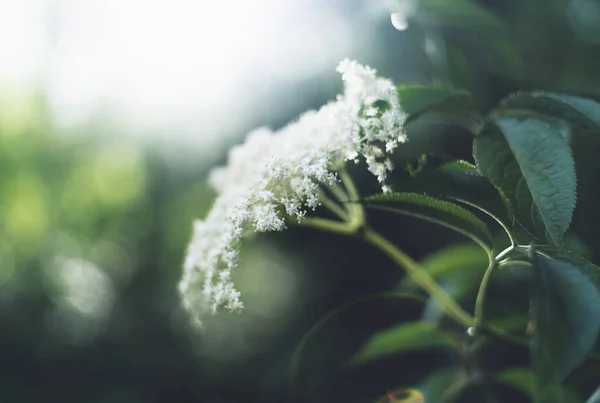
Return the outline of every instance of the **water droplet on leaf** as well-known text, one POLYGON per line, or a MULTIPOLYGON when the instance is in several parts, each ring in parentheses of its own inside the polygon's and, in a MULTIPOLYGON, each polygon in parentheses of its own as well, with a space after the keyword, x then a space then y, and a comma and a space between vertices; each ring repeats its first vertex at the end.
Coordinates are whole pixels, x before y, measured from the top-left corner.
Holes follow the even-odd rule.
POLYGON ((397 30, 404 31, 408 28, 408 22, 405 15, 401 13, 395 13, 391 14, 391 20, 392 24, 397 30))

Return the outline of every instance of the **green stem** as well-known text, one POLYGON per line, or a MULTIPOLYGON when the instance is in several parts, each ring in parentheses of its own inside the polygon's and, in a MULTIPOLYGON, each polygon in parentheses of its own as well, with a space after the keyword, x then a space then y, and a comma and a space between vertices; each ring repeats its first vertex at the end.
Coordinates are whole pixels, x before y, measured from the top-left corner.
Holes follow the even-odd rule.
POLYGON ((362 235, 365 241, 383 252, 406 271, 410 278, 421 287, 441 305, 445 312, 459 323, 469 328, 473 323, 473 318, 456 303, 435 281, 422 267, 409 256, 391 242, 373 230, 359 225, 348 223, 344 223, 318 218, 306 218, 301 225, 307 226, 334 233, 351 236, 362 235))
POLYGON ((512 245, 508 247, 496 255, 495 260, 496 262, 500 262, 503 258, 513 251, 515 250, 516 244, 510 244, 512 245))
POLYGON ((496 262, 500 262, 507 256, 511 253, 514 252, 525 254, 529 249, 529 245, 520 245, 515 243, 505 249, 499 253, 497 255, 495 258, 496 262))
POLYGON ((517 245, 517 241, 515 237, 513 235, 509 228, 505 225, 503 221, 493 215, 489 213, 488 213, 491 217, 495 219, 502 228, 503 228, 507 235, 512 245, 517 245))
POLYGON ((365 228, 362 235, 366 242, 377 248, 383 252, 395 262, 405 269, 410 278, 423 288, 431 296, 441 305, 448 315, 452 317, 459 323, 467 327, 471 326, 473 322, 473 318, 456 303, 435 281, 422 267, 409 256, 391 242, 376 232, 369 228, 365 228))
POLYGON ((365 215, 363 206, 359 203, 360 199, 360 195, 354 183, 348 173, 344 170, 340 171, 340 176, 345 187, 348 193, 349 198, 351 202, 352 208, 354 211, 354 215, 353 219, 358 223, 365 224, 365 215))
POLYGON ((510 229, 503 221, 490 212, 488 211, 484 211, 500 225, 507 235, 509 239, 512 246, 516 246, 517 245, 517 241, 510 229))
POLYGON ((486 325, 482 327, 493 335, 508 342, 524 347, 528 347, 529 343, 527 339, 522 338, 513 335, 503 329, 496 326, 486 325))
POLYGON ((481 327, 483 323, 484 313, 484 309, 485 297, 490 277, 494 269, 497 265, 496 261, 491 254, 489 257, 490 261, 482 279, 476 299, 475 305, 474 318, 473 326, 477 329, 481 327))
MULTIPOLYGON (((344 235, 355 236, 361 236, 365 241, 383 252, 407 272, 410 278, 421 287, 442 306, 445 312, 459 323, 467 327, 471 326, 474 320, 472 316, 462 309, 434 280, 419 264, 403 251, 387 239, 367 226, 365 212, 361 203, 352 203, 354 214, 349 222, 339 222, 318 218, 306 218, 301 224, 323 230, 344 235)), ((340 175, 351 201, 356 202, 360 200, 360 195, 351 178, 343 169, 340 175)))
POLYGON ((346 171, 347 170, 343 170, 340 172, 340 176, 344 185, 347 189, 350 200, 355 202, 360 200, 360 195, 355 185, 350 176, 346 171))
MULTIPOLYGON (((361 203, 352 203, 354 215, 339 217, 346 220, 342 222, 319 218, 305 218, 300 224, 329 232, 349 236, 361 236, 365 241, 383 252, 406 271, 410 278, 421 287, 432 297, 436 299, 446 313, 460 324, 468 328, 474 325, 475 329, 482 329, 500 338, 527 347, 528 341, 513 335, 498 327, 491 325, 484 325, 483 320, 485 295, 489 281, 494 268, 503 265, 498 261, 513 251, 525 252, 528 248, 517 244, 507 228, 505 228, 511 240, 512 245, 494 258, 488 248, 484 247, 490 259, 490 263, 485 273, 477 296, 474 317, 461 308, 459 304, 450 297, 421 266, 403 251, 387 239, 367 226, 365 212, 361 203)), ((360 201, 360 196, 353 182, 346 172, 342 170, 341 177, 348 194, 350 201, 360 201)), ((332 203, 322 203, 331 210, 332 203)), ((337 212, 332 210, 335 214, 341 215, 337 212)))
POLYGON ((510 230, 510 228, 499 218, 491 212, 477 205, 465 200, 461 199, 456 199, 459 201, 472 207, 477 209, 486 214, 494 220, 500 225, 507 235, 510 241, 513 246, 517 245, 517 241, 510 230))
POLYGON ((350 196, 345 192, 344 186, 334 185, 333 186, 329 186, 328 188, 338 200, 338 201, 342 203, 346 203, 350 200, 350 196))
POLYGON ((326 219, 309 217, 302 220, 300 225, 314 228, 330 232, 349 236, 354 235, 357 231, 355 226, 345 222, 339 222, 331 220, 326 219))
POLYGON ((470 232, 464 230, 459 227, 433 217, 424 214, 409 212, 404 210, 400 210, 390 207, 385 206, 373 205, 372 207, 379 210, 392 212, 397 214, 401 214, 417 218, 434 223, 441 226, 448 228, 472 240, 476 243, 489 255, 491 254, 490 248, 485 241, 474 235, 470 232))
POLYGON ((318 197, 321 203, 332 212, 344 221, 348 221, 350 217, 347 212, 334 201, 332 199, 328 198, 324 191, 320 189, 318 197))
MULTIPOLYGON (((521 246, 515 243, 513 244, 499 253, 495 258, 490 254, 488 252, 489 260, 489 264, 485 272, 480 285, 476 299, 474 317, 474 325, 475 329, 483 328, 484 314, 484 306, 486 293, 489 281, 493 271, 496 267, 500 267, 505 264, 502 260, 512 252, 522 250, 521 246)), ((501 330, 497 328, 494 329, 495 334, 499 334, 501 330)))
POLYGON ((501 268, 508 265, 513 266, 511 267, 518 266, 524 266, 528 268, 531 268, 532 264, 530 262, 526 261, 513 260, 511 261, 503 262, 499 262, 498 264, 498 268, 501 268))

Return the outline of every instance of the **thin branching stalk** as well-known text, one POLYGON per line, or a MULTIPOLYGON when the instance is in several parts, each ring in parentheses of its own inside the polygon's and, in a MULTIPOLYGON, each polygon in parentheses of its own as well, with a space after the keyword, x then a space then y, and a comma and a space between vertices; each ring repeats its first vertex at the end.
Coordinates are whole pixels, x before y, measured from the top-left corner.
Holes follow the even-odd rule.
MULTIPOLYGON (((406 271, 407 275, 420 286, 439 303, 447 314, 459 323, 467 327, 472 326, 474 320, 472 316, 462 309, 435 281, 419 264, 403 251, 390 241, 369 227, 366 222, 366 217, 362 203, 352 203, 354 214, 349 222, 340 222, 318 218, 306 218, 301 224, 322 230, 345 235, 360 236, 368 243, 381 251, 406 271)), ((341 177, 352 201, 358 201, 360 196, 356 187, 348 174, 342 170, 341 177)))
POLYGON ((349 221, 350 217, 347 211, 341 207, 338 203, 328 197, 323 190, 320 190, 318 196, 321 204, 327 208, 338 217, 344 221, 349 221))
POLYGON ((441 305, 445 312, 463 326, 470 327, 473 323, 473 317, 461 308, 435 281, 422 267, 403 251, 387 239, 371 229, 368 228, 363 231, 362 235, 365 241, 383 252, 406 271, 410 278, 420 286, 441 305))
POLYGON ((479 329, 482 326, 484 318, 484 306, 486 293, 490 277, 491 277, 492 273, 497 266, 497 263, 493 256, 489 255, 489 264, 485 272, 480 285, 476 299, 475 306, 474 316, 474 320, 473 325, 475 329, 479 329))

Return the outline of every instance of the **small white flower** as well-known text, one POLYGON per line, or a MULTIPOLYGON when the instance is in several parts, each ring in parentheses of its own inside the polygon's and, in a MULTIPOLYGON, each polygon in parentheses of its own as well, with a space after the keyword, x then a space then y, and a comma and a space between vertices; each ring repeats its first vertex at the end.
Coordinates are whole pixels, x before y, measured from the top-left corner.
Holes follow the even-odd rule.
MULTIPOLYGON (((292 218, 300 223, 309 209, 316 209, 320 204, 319 185, 336 186, 340 180, 333 167, 340 166, 346 161, 365 160, 369 169, 382 184, 392 167, 389 155, 405 137, 403 129, 405 114, 399 104, 394 86, 391 81, 376 77, 375 69, 344 59, 337 68, 344 81, 344 93, 317 111, 306 112, 296 121, 275 133, 264 127, 251 132, 244 144, 235 147, 229 152, 228 165, 211 171, 209 182, 219 194, 206 219, 195 222, 192 240, 189 245, 179 288, 184 306, 199 324, 204 313, 217 311, 220 306, 233 311, 240 311, 244 306, 232 281, 232 274, 238 265, 240 242, 254 232, 281 231, 286 228, 286 219, 292 218)), ((383 185, 383 191, 389 191, 389 187, 383 185)))
POLYGON ((310 194, 307 199, 306 203, 308 207, 314 210, 320 205, 320 202, 318 198, 315 194, 310 194))
POLYGON ((366 107, 364 113, 367 116, 372 117, 377 115, 378 111, 377 109, 370 105, 366 107))
POLYGON ((386 148, 386 153, 392 153, 395 148, 396 148, 398 144, 396 140, 395 139, 391 141, 388 141, 386 144, 385 150, 386 148))

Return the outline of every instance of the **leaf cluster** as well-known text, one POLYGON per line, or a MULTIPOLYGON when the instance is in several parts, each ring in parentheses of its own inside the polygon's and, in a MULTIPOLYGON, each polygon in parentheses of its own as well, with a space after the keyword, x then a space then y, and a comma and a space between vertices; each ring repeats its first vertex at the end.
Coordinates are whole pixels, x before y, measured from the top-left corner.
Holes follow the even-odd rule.
MULTIPOLYGON (((477 120, 465 125, 473 134, 473 164, 466 161, 444 158, 420 158, 418 169, 411 168, 411 177, 395 183, 392 194, 374 194, 361 201, 366 207, 416 217, 454 230, 475 242, 477 246, 443 252, 440 259, 423 263, 423 267, 442 285, 451 296, 458 299, 479 289, 475 307, 475 326, 464 333, 445 323, 442 309, 431 299, 422 307, 420 320, 396 324, 373 334, 347 360, 347 370, 368 367, 427 351, 445 352, 450 364, 432 371, 411 393, 408 387, 386 395, 382 401, 469 401, 467 397, 483 393, 502 394, 506 388, 530 395, 537 402, 581 401, 576 389, 565 383, 574 371, 590 358, 600 331, 600 268, 564 247, 563 241, 571 222, 577 200, 575 162, 564 131, 574 127, 593 133, 600 133, 600 103, 582 97, 538 91, 511 94, 485 115, 474 107, 475 103, 467 92, 450 88, 411 85, 397 88, 399 98, 412 121, 425 117, 432 111, 451 115, 460 110, 457 120, 470 116, 477 120), (481 367, 481 348, 496 337, 529 348, 530 359, 521 366, 490 371, 481 367), (511 299, 520 300, 517 296, 504 295, 506 309, 502 312, 487 312, 484 308, 487 287, 526 289, 528 308, 512 306, 511 299), (399 392, 406 400, 388 400, 399 392), (494 236, 499 232, 506 237, 494 236)), ((399 288, 410 294, 422 296, 407 279, 399 288)))

